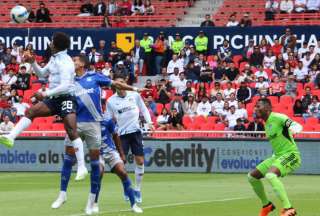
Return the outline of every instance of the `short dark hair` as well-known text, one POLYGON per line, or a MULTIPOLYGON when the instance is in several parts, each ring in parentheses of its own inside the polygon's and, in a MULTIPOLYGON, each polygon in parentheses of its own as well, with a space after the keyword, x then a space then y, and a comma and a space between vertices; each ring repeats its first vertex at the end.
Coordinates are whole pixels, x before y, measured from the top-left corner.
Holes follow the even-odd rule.
POLYGON ((20 68, 21 70, 24 69, 26 70, 26 66, 21 66, 20 68))
POLYGON ((84 67, 85 69, 89 69, 90 67, 90 63, 87 57, 82 55, 79 55, 78 57, 81 62, 84 63, 84 67))
POLYGON ((261 98, 257 101, 260 102, 267 106, 272 107, 271 101, 267 98, 261 98))
POLYGON ((59 51, 62 51, 68 49, 70 46, 70 39, 69 35, 65 34, 67 33, 60 32, 56 32, 55 34, 54 32, 53 39, 53 43, 54 47, 59 51))

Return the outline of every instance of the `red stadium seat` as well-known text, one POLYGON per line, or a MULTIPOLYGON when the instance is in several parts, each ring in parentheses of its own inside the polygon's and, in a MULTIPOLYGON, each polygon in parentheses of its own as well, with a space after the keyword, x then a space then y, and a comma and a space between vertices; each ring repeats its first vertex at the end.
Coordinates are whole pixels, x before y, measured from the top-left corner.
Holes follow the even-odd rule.
POLYGON ((219 123, 215 125, 214 129, 218 131, 222 131, 225 130, 225 126, 226 128, 225 124, 221 123, 219 123))
POLYGON ((205 124, 206 122, 206 118, 203 116, 195 116, 194 119, 194 124, 201 125, 201 124, 205 124))
POLYGON ((307 117, 305 124, 309 125, 313 125, 313 126, 318 124, 319 122, 318 118, 312 117, 308 118, 307 117))
POLYGON ((191 122, 193 122, 191 117, 190 116, 184 115, 182 121, 184 126, 185 125, 189 125, 193 123, 191 122))
POLYGON ((163 104, 159 103, 157 103, 156 106, 157 113, 160 115, 162 112, 163 106, 164 108, 163 104))

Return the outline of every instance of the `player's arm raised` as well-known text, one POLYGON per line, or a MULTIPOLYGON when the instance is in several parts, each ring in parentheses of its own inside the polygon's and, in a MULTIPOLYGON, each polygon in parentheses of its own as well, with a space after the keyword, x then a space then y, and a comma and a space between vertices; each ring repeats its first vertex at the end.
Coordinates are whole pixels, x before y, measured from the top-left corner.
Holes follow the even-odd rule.
POLYGON ((120 90, 133 91, 140 92, 144 90, 145 89, 140 89, 136 87, 131 86, 121 82, 117 81, 112 81, 111 85, 116 88, 120 90))
POLYGON ((48 64, 44 67, 43 68, 39 66, 35 60, 35 55, 34 55, 30 53, 25 53, 24 56, 25 61, 30 63, 34 71, 38 77, 43 77, 47 76, 49 72, 48 67, 49 69, 49 64, 48 64))

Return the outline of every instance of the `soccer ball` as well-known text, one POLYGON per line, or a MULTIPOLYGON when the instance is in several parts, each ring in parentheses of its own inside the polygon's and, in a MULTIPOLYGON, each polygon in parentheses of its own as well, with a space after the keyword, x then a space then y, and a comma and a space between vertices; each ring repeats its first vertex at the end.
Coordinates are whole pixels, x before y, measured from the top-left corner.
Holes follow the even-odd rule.
POLYGON ((13 22, 14 21, 16 23, 24 23, 28 18, 29 14, 26 8, 22 6, 16 6, 11 9, 10 16, 13 22))

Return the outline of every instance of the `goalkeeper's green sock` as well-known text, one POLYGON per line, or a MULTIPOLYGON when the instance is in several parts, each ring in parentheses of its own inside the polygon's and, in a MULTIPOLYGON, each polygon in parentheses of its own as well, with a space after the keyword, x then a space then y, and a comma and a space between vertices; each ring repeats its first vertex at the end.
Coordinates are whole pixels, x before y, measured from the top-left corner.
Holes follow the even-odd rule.
POLYGON ((267 173, 266 176, 267 179, 270 183, 277 196, 281 201, 283 206, 283 208, 292 208, 292 206, 289 200, 285 189, 283 184, 275 173, 267 173))
POLYGON ((266 195, 262 181, 253 177, 249 174, 248 175, 248 180, 252 187, 254 191, 261 201, 263 207, 269 204, 270 203, 266 195))

